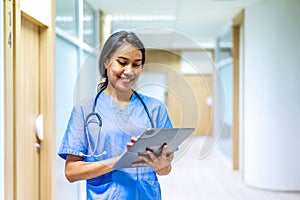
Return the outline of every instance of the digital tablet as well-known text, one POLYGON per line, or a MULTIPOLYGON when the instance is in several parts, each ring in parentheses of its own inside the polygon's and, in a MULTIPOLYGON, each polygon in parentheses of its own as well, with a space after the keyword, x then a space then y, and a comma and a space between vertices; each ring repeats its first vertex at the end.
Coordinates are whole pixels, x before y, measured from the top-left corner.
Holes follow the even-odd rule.
POLYGON ((155 155, 160 156, 162 149, 162 147, 166 142, 167 146, 167 154, 175 151, 178 146, 194 132, 194 128, 169 128, 165 129, 165 128, 160 129, 156 128, 151 128, 146 130, 132 146, 123 155, 114 166, 114 169, 129 168, 133 167, 132 164, 136 162, 144 162, 138 156, 138 152, 144 155, 148 155, 146 152, 146 148, 151 149, 155 155))

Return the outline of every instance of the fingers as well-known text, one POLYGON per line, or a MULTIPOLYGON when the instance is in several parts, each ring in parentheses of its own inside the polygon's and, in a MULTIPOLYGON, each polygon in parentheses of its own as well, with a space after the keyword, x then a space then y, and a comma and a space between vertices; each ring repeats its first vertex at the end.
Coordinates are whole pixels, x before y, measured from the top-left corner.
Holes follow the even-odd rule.
POLYGON ((174 157, 174 152, 171 152, 168 156, 167 158, 170 163, 171 163, 174 157))
POLYGON ((132 166, 135 167, 144 167, 142 166, 146 167, 144 166, 150 166, 145 162, 136 162, 132 163, 132 166))
MULTIPOLYGON (((146 151, 148 155, 149 156, 144 156, 141 154, 139 155, 141 159, 146 160, 144 161, 150 164, 153 162, 157 162, 155 161, 163 159, 169 160, 169 156, 167 159, 167 144, 164 144, 162 148, 162 151, 160 156, 156 156, 151 149, 147 148, 146 147, 146 151)), ((173 159, 173 155, 172 153, 171 160, 173 159)))
POLYGON ((145 155, 138 153, 139 158, 143 160, 144 162, 139 161, 137 162, 132 163, 133 168, 134 167, 141 166, 148 166, 153 167, 153 164, 157 161, 157 157, 155 155, 151 150, 147 149, 146 151, 148 155, 145 155))
POLYGON ((141 159, 145 162, 140 162, 132 163, 134 167, 139 166, 148 166, 153 168, 154 170, 158 170, 163 168, 169 165, 172 161, 174 157, 174 152, 170 153, 167 157, 165 151, 164 154, 165 155, 157 156, 150 150, 148 150, 146 151, 148 155, 138 154, 140 159, 141 159))
POLYGON ((135 136, 131 137, 131 141, 130 142, 134 143, 139 139, 139 135, 138 137, 133 137, 135 136))
POLYGON ((162 152, 161 155, 162 157, 166 157, 167 153, 167 144, 165 143, 162 148, 162 152))
MULTIPOLYGON (((147 163, 148 163, 149 166, 152 162, 153 161, 151 156, 149 155, 151 157, 149 157, 145 155, 139 154, 139 158, 143 160, 147 163)), ((151 152, 149 151, 146 152, 149 154, 148 152, 151 152)))
MULTIPOLYGON (((142 160, 131 164, 134 167, 147 166, 152 168, 159 173, 161 173, 162 172, 158 170, 167 169, 165 168, 168 167, 168 172, 170 171, 169 168, 174 157, 174 152, 168 153, 167 150, 167 144, 165 144, 162 146, 162 150, 160 155, 158 157, 151 149, 147 148, 146 149, 146 153, 148 154, 143 154, 139 153, 138 156, 142 160)), ((163 173, 165 173, 165 170, 164 171, 163 173)))
POLYGON ((150 159, 148 159, 151 162, 152 161, 155 162, 157 159, 156 155, 151 150, 148 149, 146 152, 147 152, 148 155, 149 155, 150 159), (150 160, 151 159, 151 160, 150 160))
POLYGON ((134 137, 135 136, 131 137, 130 143, 129 141, 127 144, 127 150, 131 148, 135 142, 139 139, 140 136, 134 137))
POLYGON ((128 142, 127 145, 127 149, 130 149, 131 147, 134 143, 132 142, 128 142))

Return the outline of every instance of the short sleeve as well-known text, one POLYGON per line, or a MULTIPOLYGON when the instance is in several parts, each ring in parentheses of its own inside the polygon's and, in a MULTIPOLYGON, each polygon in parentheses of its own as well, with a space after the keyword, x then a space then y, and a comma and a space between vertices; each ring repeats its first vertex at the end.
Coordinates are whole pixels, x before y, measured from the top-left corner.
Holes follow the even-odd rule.
POLYGON ((156 128, 171 128, 173 127, 170 119, 168 113, 166 106, 162 103, 161 103, 158 108, 157 110, 156 117, 156 128))
POLYGON ((79 156, 83 153, 84 154, 86 154, 86 139, 84 133, 84 111, 82 107, 78 105, 78 106, 74 107, 71 113, 71 114, 66 131, 62 140, 62 142, 58 152, 58 154, 61 158, 66 159, 67 155, 70 154, 79 156))

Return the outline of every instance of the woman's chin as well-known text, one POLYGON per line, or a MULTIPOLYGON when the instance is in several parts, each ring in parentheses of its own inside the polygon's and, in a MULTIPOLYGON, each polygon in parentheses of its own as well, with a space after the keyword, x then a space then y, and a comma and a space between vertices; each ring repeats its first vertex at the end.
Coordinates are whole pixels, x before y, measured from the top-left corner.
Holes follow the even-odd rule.
POLYGON ((122 92, 126 92, 131 91, 132 85, 131 83, 130 85, 124 84, 118 84, 117 87, 115 87, 116 90, 122 92))

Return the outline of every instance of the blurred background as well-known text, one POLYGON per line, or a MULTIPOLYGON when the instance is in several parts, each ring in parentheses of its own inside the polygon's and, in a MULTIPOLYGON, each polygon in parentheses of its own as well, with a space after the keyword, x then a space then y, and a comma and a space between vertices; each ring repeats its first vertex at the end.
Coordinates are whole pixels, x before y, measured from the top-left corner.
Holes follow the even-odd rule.
MULTIPOLYGON (((20 5, 11 5, 12 11, 21 13, 21 30, 26 30, 26 19, 36 24, 40 37, 44 37, 42 30, 51 28, 53 36, 53 46, 47 48, 54 50, 52 68, 53 78, 48 83, 55 86, 51 89, 54 108, 46 111, 52 113, 53 134, 48 133, 48 138, 52 138, 48 150, 49 166, 55 170, 47 169, 51 178, 45 179, 37 178, 37 185, 50 182, 51 187, 45 190, 41 187, 36 197, 42 199, 43 194, 51 194, 49 199, 85 199, 84 182, 68 183, 64 176, 64 160, 60 159, 56 154, 66 128, 73 105, 82 99, 94 95, 99 78, 97 66, 98 58, 101 47, 110 34, 120 30, 132 30, 141 38, 146 48, 146 63, 142 74, 136 85, 136 90, 159 99, 165 103, 174 127, 195 127, 196 131, 182 146, 175 159, 172 174, 160 178, 163 199, 300 199, 300 153, 298 144, 300 140, 299 123, 300 103, 300 68, 298 60, 300 53, 300 0, 167 0, 163 1, 127 0, 57 0, 46 5, 52 5, 48 20, 38 17, 20 1, 20 5)), ((15 81, 9 82, 8 58, 9 50, 9 22, 10 0, 1 3, 1 70, 0 95, 1 159, 0 172, 4 175, 8 167, 12 166, 16 169, 5 179, 1 177, 0 194, 20 199, 23 190, 11 188, 24 188, 17 178, 7 182, 10 177, 15 177, 22 173, 17 170, 28 161, 19 159, 19 147, 10 147, 9 144, 22 144, 18 136, 18 121, 13 125, 9 122, 15 118, 7 113, 23 107, 7 104, 10 95, 12 100, 18 96, 18 88, 13 94, 7 93, 9 84, 13 84, 16 89, 23 82, 22 75, 12 75, 15 81), (10 155, 15 155, 15 161, 4 161, 10 155), (12 131, 13 138, 9 139, 8 132, 12 131), (15 127, 15 132, 6 127, 15 127), (5 153, 14 149, 14 154, 5 153)), ((41 150, 37 157, 43 155, 43 141, 34 136, 33 144, 41 145, 41 150)), ((38 172, 38 178, 45 172, 42 160, 38 172)), ((18 15, 13 13, 13 24, 19 25, 18 15)), ((21 36, 13 32, 17 44, 21 36)), ((38 66, 43 68, 44 59, 39 60, 38 66)), ((14 58, 15 67, 22 62, 14 58)), ((19 55, 16 49, 11 55, 19 55)), ((40 96, 41 101, 46 100, 40 96)))

